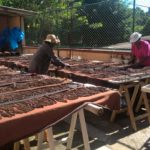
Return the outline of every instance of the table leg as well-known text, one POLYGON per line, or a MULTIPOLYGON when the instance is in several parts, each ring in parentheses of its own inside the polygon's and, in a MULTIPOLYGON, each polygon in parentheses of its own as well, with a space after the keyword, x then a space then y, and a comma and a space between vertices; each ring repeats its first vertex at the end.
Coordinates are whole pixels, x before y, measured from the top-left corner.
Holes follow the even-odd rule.
POLYGON ((16 150, 19 150, 20 144, 19 140, 18 142, 15 142, 14 144, 14 148, 12 149, 16 150))
POLYGON ((150 110, 148 101, 147 94, 144 92, 142 92, 142 94, 144 101, 145 106, 147 113, 147 115, 149 123, 150 123, 150 110))
POLYGON ((48 143, 51 150, 55 150, 55 144, 53 136, 53 131, 51 126, 50 128, 46 129, 47 137, 48 143))
POLYGON ((89 140, 87 130, 86 124, 85 120, 84 111, 82 108, 79 112, 79 116, 81 128, 82 134, 84 145, 84 150, 90 150, 89 140))
MULTIPOLYGON (((125 96, 127 103, 128 111, 130 118, 131 124, 134 130, 136 131, 137 130, 135 118, 133 111, 133 106, 132 108, 133 105, 131 101, 129 93, 129 90, 126 86, 124 87, 125 91, 125 96)), ((134 97, 135 97, 135 96, 134 95, 134 97)))
POLYGON ((72 146, 72 144, 74 133, 75 125, 76 127, 77 115, 78 115, 77 112, 73 114, 71 119, 71 123, 69 131, 68 140, 67 138, 67 143, 66 150, 70 150, 72 146))

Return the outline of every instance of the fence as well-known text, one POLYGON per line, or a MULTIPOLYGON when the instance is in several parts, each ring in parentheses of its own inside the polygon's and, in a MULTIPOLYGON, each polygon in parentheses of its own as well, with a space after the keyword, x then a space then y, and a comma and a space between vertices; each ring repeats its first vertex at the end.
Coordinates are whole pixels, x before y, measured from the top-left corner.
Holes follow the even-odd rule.
POLYGON ((43 11, 35 18, 31 18, 26 21, 26 33, 27 45, 35 45, 42 42, 42 41, 48 33, 53 33, 59 36, 61 43, 61 47, 86 48, 97 48, 104 47, 118 43, 127 42, 131 33, 135 31, 141 32, 144 35, 150 35, 150 3, 148 7, 147 0, 142 0, 142 5, 138 3, 138 2, 134 0, 130 0, 130 3, 126 1, 112 0, 100 0, 94 3, 95 0, 93 0, 93 4, 90 0, 85 0, 82 4, 77 1, 65 3, 64 7, 48 7, 43 11))

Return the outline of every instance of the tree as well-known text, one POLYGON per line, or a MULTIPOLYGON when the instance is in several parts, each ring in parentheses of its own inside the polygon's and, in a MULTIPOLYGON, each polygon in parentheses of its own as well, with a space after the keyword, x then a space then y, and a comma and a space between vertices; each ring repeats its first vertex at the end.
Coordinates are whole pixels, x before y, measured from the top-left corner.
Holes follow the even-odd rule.
POLYGON ((135 10, 136 14, 135 12, 135 19, 136 17, 135 22, 135 31, 142 32, 142 31, 147 19, 147 15, 146 14, 141 8, 137 7, 135 10))
MULTIPOLYGON (((42 42, 42 41, 48 33, 53 33, 59 36, 61 40, 61 44, 65 46, 74 46, 95 47, 99 47, 126 41, 129 37, 132 31, 133 17, 133 10, 129 6, 129 0, 31 0, 33 1, 27 0, 0 0, 1 4, 3 5, 30 10, 36 11, 39 15, 25 19, 26 37, 28 43, 33 44, 37 44, 42 42)), ((135 30, 141 32, 145 33, 148 27, 149 26, 144 24, 146 23, 148 16, 144 11, 139 8, 136 8, 135 30)))
POLYGON ((94 45, 99 46, 108 45, 120 42, 125 40, 126 27, 126 23, 125 21, 128 15, 128 13, 127 15, 128 9, 126 5, 123 1, 119 0, 93 0, 92 2, 88 0, 84 0, 84 11, 86 15, 88 21, 88 25, 87 25, 85 30, 85 27, 83 32, 89 32, 86 34, 84 33, 84 35, 87 35, 87 34, 92 38, 88 39, 85 36, 84 38, 84 42, 91 44, 89 45, 94 45))
POLYGON ((146 22, 144 26, 142 31, 143 35, 150 35, 150 17, 146 22))

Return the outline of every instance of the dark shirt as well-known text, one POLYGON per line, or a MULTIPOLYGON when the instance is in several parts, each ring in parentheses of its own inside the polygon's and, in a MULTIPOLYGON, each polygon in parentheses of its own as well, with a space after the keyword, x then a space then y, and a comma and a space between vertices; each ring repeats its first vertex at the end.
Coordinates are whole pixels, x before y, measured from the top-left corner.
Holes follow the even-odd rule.
POLYGON ((48 42, 44 42, 35 54, 34 54, 29 66, 29 71, 30 73, 45 74, 47 73, 49 66, 50 63, 54 64, 56 66, 60 66, 64 67, 66 65, 57 57, 56 57, 53 51, 54 44, 48 42))

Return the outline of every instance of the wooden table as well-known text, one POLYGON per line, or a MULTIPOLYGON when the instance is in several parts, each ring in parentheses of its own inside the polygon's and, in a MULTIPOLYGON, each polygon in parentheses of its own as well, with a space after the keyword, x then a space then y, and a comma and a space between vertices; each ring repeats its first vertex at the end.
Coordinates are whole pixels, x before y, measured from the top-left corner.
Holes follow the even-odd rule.
MULTIPOLYGON (((127 80, 126 79, 121 81, 116 81, 118 80, 112 81, 114 80, 107 81, 113 83, 118 84, 119 88, 119 92, 125 96, 126 104, 127 102, 127 107, 122 109, 118 111, 119 110, 114 110, 111 117, 111 121, 114 121, 116 114, 121 113, 119 112, 123 112, 127 110, 129 115, 131 124, 134 130, 136 131, 137 129, 136 121, 137 121, 144 118, 145 117, 147 117, 147 114, 142 115, 142 116, 140 115, 136 117, 135 116, 133 111, 133 106, 137 97, 137 95, 141 88, 141 86, 149 82, 149 75, 141 76, 143 75, 141 74, 138 75, 142 75, 137 77, 136 76, 131 78, 127 80), (130 89, 131 88, 133 88, 133 92, 131 96, 130 89)), ((143 95, 142 93, 138 101, 138 106, 139 105, 140 105, 139 103, 141 103, 143 95)), ((147 108, 146 104, 145 107, 147 108)), ((145 105, 145 102, 144 103, 145 105)))

